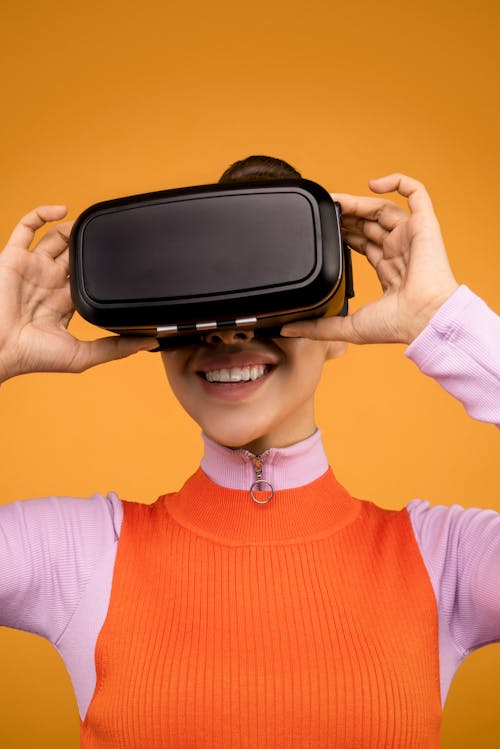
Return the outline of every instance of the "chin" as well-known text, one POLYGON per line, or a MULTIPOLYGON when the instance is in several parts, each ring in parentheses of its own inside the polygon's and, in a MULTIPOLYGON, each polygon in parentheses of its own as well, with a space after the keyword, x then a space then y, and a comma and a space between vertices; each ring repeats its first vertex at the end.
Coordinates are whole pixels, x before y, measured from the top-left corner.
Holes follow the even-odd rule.
POLYGON ((249 444, 259 439, 263 436, 259 433, 251 433, 247 431, 235 431, 234 429, 228 428, 229 429, 214 430, 203 430, 206 435, 216 442, 226 447, 233 449, 243 448, 249 444))
POLYGON ((201 408, 199 403, 195 402, 195 407, 188 412, 209 438, 218 443, 229 448, 236 449, 249 444, 272 432, 276 422, 280 420, 280 415, 267 406, 267 411, 254 404, 236 403, 229 404, 203 403, 201 408))

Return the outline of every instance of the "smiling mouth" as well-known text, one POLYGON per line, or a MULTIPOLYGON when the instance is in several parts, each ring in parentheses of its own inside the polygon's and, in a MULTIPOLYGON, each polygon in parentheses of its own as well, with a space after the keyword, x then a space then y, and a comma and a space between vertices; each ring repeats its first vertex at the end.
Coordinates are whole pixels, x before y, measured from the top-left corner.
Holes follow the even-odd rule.
POLYGON ((197 372, 198 376, 210 383, 223 384, 232 384, 259 380, 272 371, 276 366, 268 364, 256 364, 250 366, 226 368, 216 369, 204 372, 197 372))

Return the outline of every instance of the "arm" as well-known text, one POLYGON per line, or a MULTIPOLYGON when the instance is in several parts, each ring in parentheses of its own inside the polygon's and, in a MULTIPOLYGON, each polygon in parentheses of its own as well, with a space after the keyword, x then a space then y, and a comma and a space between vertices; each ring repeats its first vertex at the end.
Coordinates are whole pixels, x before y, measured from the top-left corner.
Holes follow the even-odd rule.
POLYGON ((65 497, 51 497, 15 502, 0 508, 0 625, 35 633, 49 640, 61 655, 71 678, 77 699, 81 716, 83 720, 95 688, 96 678, 94 660, 95 644, 107 612, 114 564, 123 515, 123 506, 118 497, 111 493, 106 497, 95 495, 89 499, 65 497))
POLYGON ((440 668, 442 699, 444 704, 454 674, 466 656, 483 645, 500 641, 500 515, 494 511, 474 508, 466 509, 458 505, 446 506, 430 506, 428 502, 417 499, 410 502, 407 509, 420 550, 435 592, 439 618, 440 668))
POLYGON ((108 550, 112 549, 118 540, 123 512, 120 500, 114 494, 106 498, 95 494, 91 499, 49 497, 15 502, 0 508, 0 626, 6 626, 39 634, 55 644, 64 632, 94 571, 108 550))
MULTIPOLYGON (((0 624, 37 633, 57 644, 64 633, 93 573, 114 547, 119 529, 116 520, 121 508, 119 501, 98 496, 91 500, 47 498, 14 503, 0 508, 0 624)), ((156 347, 157 341, 146 338, 128 339, 112 335, 95 341, 80 341, 68 332, 67 327, 73 315, 68 276, 68 240, 71 222, 64 222, 50 229, 31 250, 30 246, 36 233, 46 222, 61 219, 67 214, 64 206, 43 206, 26 215, 14 230, 0 258, 0 383, 19 374, 39 371, 79 372, 95 365, 130 355, 136 351, 156 347)), ((96 614, 94 604, 88 616, 96 614)))
POLYGON ((462 402, 469 415, 476 419, 496 424, 500 429, 500 318, 478 297, 465 286, 461 286, 439 309, 426 327, 407 348, 405 355, 415 363, 423 373, 434 378, 448 392, 462 402))

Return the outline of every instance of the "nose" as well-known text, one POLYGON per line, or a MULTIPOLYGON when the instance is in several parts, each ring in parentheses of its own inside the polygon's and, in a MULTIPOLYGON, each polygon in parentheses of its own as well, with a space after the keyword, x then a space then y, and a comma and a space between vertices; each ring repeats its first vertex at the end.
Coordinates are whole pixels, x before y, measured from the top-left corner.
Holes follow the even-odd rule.
POLYGON ((214 331, 207 333, 205 337, 206 342, 210 344, 229 344, 240 343, 246 341, 250 341, 254 339, 254 333, 253 329, 218 329, 214 331))

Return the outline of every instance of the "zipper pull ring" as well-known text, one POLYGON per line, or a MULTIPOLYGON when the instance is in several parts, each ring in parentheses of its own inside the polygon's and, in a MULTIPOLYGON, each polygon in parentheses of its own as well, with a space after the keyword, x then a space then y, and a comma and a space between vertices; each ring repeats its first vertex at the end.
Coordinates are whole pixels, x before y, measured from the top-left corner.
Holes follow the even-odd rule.
POLYGON ((253 462, 256 478, 249 490, 250 497, 256 504, 266 504, 273 498, 275 491, 273 486, 267 481, 263 479, 262 474, 263 459, 261 455, 253 457, 253 462), (254 495, 254 491, 268 491, 270 492, 269 496, 264 499, 259 499, 254 495))

